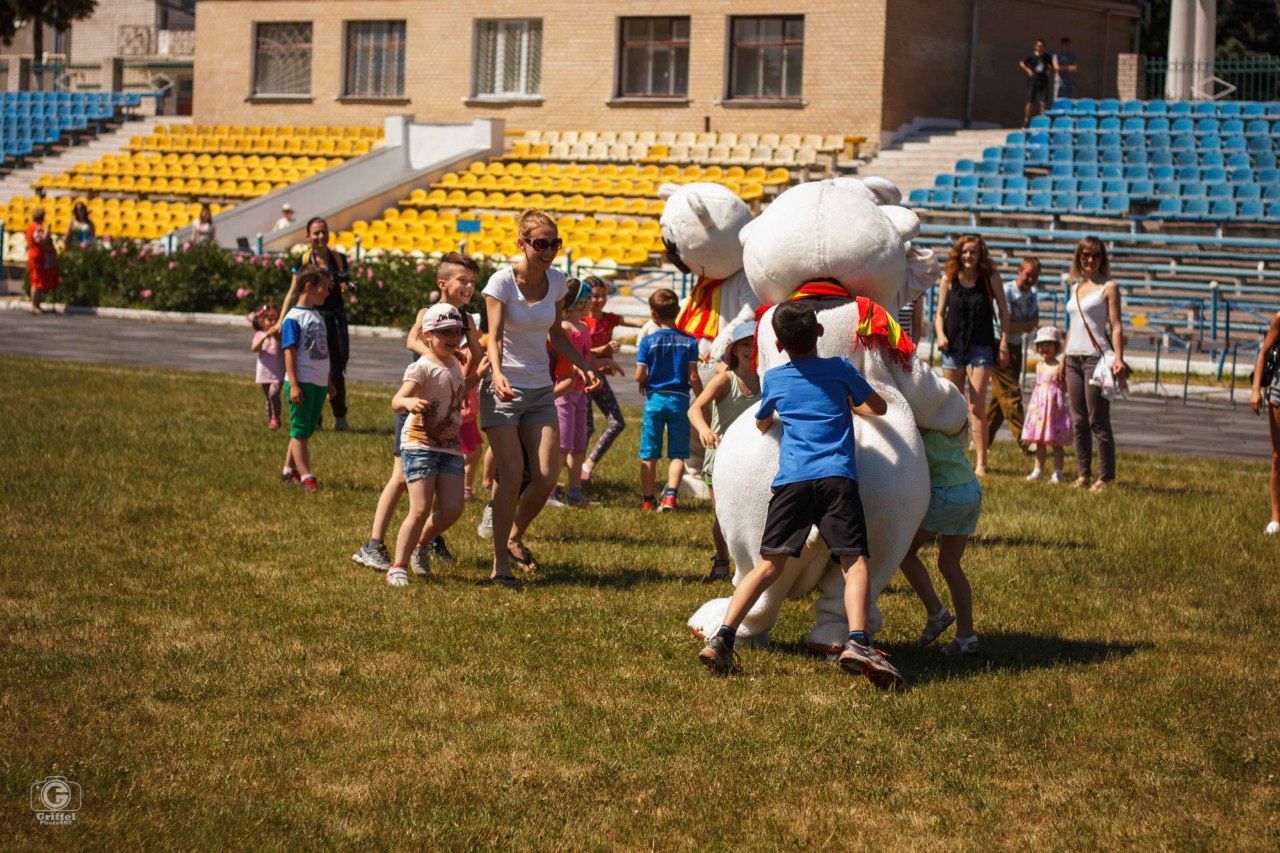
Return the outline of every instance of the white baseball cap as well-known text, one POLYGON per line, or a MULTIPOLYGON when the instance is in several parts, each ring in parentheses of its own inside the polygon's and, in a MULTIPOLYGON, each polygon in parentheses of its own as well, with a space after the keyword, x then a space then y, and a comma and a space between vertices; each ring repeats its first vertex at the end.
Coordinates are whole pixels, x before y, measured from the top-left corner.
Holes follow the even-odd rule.
POLYGON ((290 203, 286 202, 282 204, 281 210, 283 211, 292 212, 293 209, 290 203))
POLYGON ((429 308, 422 321, 422 332, 428 332, 441 331, 455 328, 460 329, 464 327, 464 322, 461 314, 457 308, 446 303, 439 303, 429 308))

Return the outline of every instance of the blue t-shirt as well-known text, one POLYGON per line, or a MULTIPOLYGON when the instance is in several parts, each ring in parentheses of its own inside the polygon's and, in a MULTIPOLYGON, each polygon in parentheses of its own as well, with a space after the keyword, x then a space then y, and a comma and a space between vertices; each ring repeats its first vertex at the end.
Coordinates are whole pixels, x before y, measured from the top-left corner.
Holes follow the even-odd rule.
POLYGON ((767 418, 776 412, 782 420, 783 428, 778 473, 771 484, 775 487, 789 483, 835 477, 857 479, 852 414, 849 397, 856 406, 864 403, 873 390, 857 369, 845 358, 808 357, 771 369, 764 374, 760 405, 756 413, 757 420, 767 418))
POLYGON ((675 329, 662 328, 642 338, 638 346, 637 363, 646 365, 648 372, 648 389, 650 393, 667 393, 688 395, 691 389, 689 378, 689 365, 698 363, 698 345, 695 338, 675 329))
POLYGON ((293 307, 288 313, 281 329, 281 350, 295 348, 295 373, 299 383, 327 386, 329 375, 329 359, 327 347, 327 334, 324 321, 315 309, 298 307, 293 307))

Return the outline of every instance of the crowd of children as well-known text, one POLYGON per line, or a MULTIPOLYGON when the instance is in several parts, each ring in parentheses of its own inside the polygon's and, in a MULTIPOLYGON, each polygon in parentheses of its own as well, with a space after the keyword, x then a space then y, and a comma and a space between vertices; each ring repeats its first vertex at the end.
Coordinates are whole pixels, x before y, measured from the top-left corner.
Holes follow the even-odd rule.
MULTIPOLYGON (((779 472, 774 482, 758 563, 740 577, 721 628, 708 638, 698 658, 712 672, 725 675, 740 669, 734 647, 738 625, 816 526, 844 574, 849 636, 838 658, 841 667, 885 689, 903 680, 867 632, 867 533, 857 486, 852 417, 883 415, 886 404, 847 359, 817 356, 820 327, 813 308, 803 301, 780 304, 772 314, 773 330, 791 360, 760 379, 756 367, 754 321, 731 328, 724 357, 714 366, 700 365, 696 339, 675 328, 680 297, 662 288, 649 297, 649 331, 638 343, 635 378, 645 398, 640 441, 640 509, 661 512, 675 510, 690 448, 691 428, 706 454, 701 475, 711 487, 716 449, 727 427, 749 410, 762 432, 778 420, 783 425, 779 472), (657 480, 664 441, 668 465, 665 486, 658 495, 657 480)), ((411 576, 430 578, 432 560, 453 563, 442 535, 460 518, 482 456, 477 386, 490 367, 478 318, 468 312, 479 270, 473 259, 453 252, 438 263, 439 303, 420 311, 408 335, 409 364, 391 404, 396 416, 392 471, 377 503, 369 538, 351 559, 384 573, 390 586, 407 586, 411 576), (390 554, 384 540, 397 503, 406 491, 411 505, 390 554)), ((601 279, 567 280, 558 307, 573 360, 563 350, 549 354, 559 432, 559 471, 564 472, 563 505, 590 505, 582 486, 626 425, 607 375, 618 375, 616 327, 647 324, 604 311, 610 287, 601 279), (593 424, 590 407, 594 403, 605 417, 605 428, 587 454, 593 424), (577 364, 587 364, 602 381, 590 391, 577 364)), ((941 650, 950 656, 977 652, 971 587, 960 563, 981 512, 983 492, 966 452, 967 427, 959 436, 922 431, 932 490, 929 508, 900 568, 926 610, 919 646, 931 645, 954 624, 955 636, 941 650), (919 551, 936 540, 938 570, 946 584, 954 612, 939 599, 919 551)), ((278 308, 266 304, 251 316, 257 380, 264 395, 268 429, 281 426, 281 392, 288 401, 290 442, 280 478, 313 493, 318 487, 307 446, 331 389, 324 320, 316 310, 329 292, 329 270, 306 264, 296 272, 298 300, 280 323, 278 308)), ((1064 447, 1072 438, 1072 422, 1065 388, 1062 332, 1049 325, 1038 329, 1032 343, 1040 360, 1019 438, 1037 460, 1028 480, 1041 479, 1052 449, 1054 468, 1049 483, 1062 483, 1064 447)), ((714 550, 709 582, 730 576, 730 555, 717 519, 710 532, 714 550)), ((485 487, 490 487, 492 462, 485 460, 485 487)))

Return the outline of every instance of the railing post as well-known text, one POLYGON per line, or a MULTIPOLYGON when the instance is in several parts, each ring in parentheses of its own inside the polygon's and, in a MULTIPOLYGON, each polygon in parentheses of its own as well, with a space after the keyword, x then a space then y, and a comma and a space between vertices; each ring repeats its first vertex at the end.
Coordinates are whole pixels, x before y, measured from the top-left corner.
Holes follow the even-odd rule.
POLYGON ((572 249, 567 249, 565 254, 566 260, 566 271, 567 275, 572 276, 573 272, 572 257, 572 249))
POLYGON ((357 235, 354 240, 353 253, 357 261, 361 260, 362 250, 362 239, 357 235))
POLYGON ((257 255, 262 256, 264 252, 264 242, 263 235, 260 231, 256 236, 257 250, 257 255))
POLYGON ((165 252, 166 256, 173 254, 174 248, 174 236, 173 232, 166 235, 166 245, 165 252))
POLYGON ((1217 338, 1217 325, 1219 297, 1219 285, 1216 280, 1209 283, 1211 298, 1211 321, 1210 334, 1211 338, 1216 344, 1217 338))

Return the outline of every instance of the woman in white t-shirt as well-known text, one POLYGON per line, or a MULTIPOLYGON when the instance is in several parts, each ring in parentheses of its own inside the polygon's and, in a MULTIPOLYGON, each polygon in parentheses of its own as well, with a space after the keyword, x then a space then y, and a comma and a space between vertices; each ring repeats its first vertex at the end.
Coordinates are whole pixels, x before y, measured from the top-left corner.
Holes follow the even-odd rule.
POLYGON ((480 391, 480 426, 486 432, 497 464, 498 480, 493 493, 494 564, 490 582, 518 585, 511 571, 512 561, 531 574, 540 567, 522 541, 529 525, 542 509, 557 479, 559 458, 559 433, 548 344, 583 373, 587 392, 594 390, 600 381, 594 370, 571 344, 563 330, 560 303, 566 293, 565 275, 552 267, 561 245, 555 223, 542 211, 526 210, 517 218, 518 244, 522 256, 510 267, 493 275, 484 289, 488 318, 488 355, 492 368, 480 391), (530 484, 520 492, 526 453, 530 472, 530 484))

